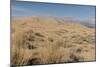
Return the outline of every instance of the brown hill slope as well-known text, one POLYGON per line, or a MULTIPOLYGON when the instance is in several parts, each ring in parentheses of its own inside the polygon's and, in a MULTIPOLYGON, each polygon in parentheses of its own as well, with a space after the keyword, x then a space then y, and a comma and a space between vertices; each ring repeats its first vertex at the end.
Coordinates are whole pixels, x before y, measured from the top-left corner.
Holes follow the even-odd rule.
POLYGON ((11 63, 15 65, 24 65, 41 64, 59 63, 72 62, 89 61, 94 61, 95 59, 95 29, 93 28, 88 28, 79 24, 69 23, 64 23, 64 21, 58 20, 57 20, 54 18, 50 18, 32 17, 26 17, 22 18, 13 18, 12 23, 12 39, 11 58, 11 63))

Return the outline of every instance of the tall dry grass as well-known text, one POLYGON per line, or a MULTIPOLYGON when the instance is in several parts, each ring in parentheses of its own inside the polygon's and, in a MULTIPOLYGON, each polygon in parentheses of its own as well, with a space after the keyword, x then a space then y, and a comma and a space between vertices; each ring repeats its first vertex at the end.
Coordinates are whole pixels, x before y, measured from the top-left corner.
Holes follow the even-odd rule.
POLYGON ((59 24, 58 21, 52 18, 50 19, 45 19, 37 17, 31 17, 29 18, 23 18, 19 19, 14 18, 12 24, 12 37, 11 54, 11 64, 14 65, 25 65, 42 64, 60 63, 74 62, 87 61, 94 61, 95 59, 95 29, 93 28, 88 28, 83 26, 79 24, 69 23, 64 23, 63 21, 59 21, 59 24))

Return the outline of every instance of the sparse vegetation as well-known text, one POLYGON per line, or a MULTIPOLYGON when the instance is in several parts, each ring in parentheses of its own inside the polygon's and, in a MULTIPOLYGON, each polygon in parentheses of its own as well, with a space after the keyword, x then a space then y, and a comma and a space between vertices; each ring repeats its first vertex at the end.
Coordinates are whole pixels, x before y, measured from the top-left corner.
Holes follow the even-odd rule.
POLYGON ((52 19, 51 21, 48 17, 48 19, 41 19, 38 17, 31 17, 31 20, 30 18, 24 19, 25 18, 19 19, 14 18, 13 22, 12 23, 12 37, 11 54, 11 64, 14 65, 25 65, 42 64, 60 63, 74 62, 87 61, 94 61, 95 59, 95 29, 93 28, 88 28, 81 25, 80 24, 64 23, 64 21, 61 21, 60 20, 56 21, 57 20, 52 19), (59 25, 59 22, 57 22, 60 21, 59 25))

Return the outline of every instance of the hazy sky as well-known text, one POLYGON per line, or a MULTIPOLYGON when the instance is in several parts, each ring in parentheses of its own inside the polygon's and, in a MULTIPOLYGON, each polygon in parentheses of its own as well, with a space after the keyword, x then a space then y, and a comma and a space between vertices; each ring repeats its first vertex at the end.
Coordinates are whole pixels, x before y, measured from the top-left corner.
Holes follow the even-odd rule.
POLYGON ((69 5, 65 4, 67 5, 61 4, 57 4, 43 3, 29 2, 19 2, 21 1, 14 2, 13 0, 12 5, 12 16, 51 16, 64 17, 64 16, 77 17, 81 19, 85 19, 93 17, 95 17, 95 6, 88 6, 74 5, 69 5))

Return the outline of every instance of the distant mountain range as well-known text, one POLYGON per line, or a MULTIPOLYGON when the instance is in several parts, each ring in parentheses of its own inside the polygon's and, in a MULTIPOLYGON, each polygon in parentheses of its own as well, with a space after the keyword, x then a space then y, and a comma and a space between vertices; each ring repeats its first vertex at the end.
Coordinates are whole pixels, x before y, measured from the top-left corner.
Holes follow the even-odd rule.
POLYGON ((63 17, 65 18, 61 18, 64 22, 77 23, 79 23, 87 27, 91 28, 95 28, 96 27, 96 23, 95 18, 91 18, 86 20, 82 20, 72 17, 63 17))

